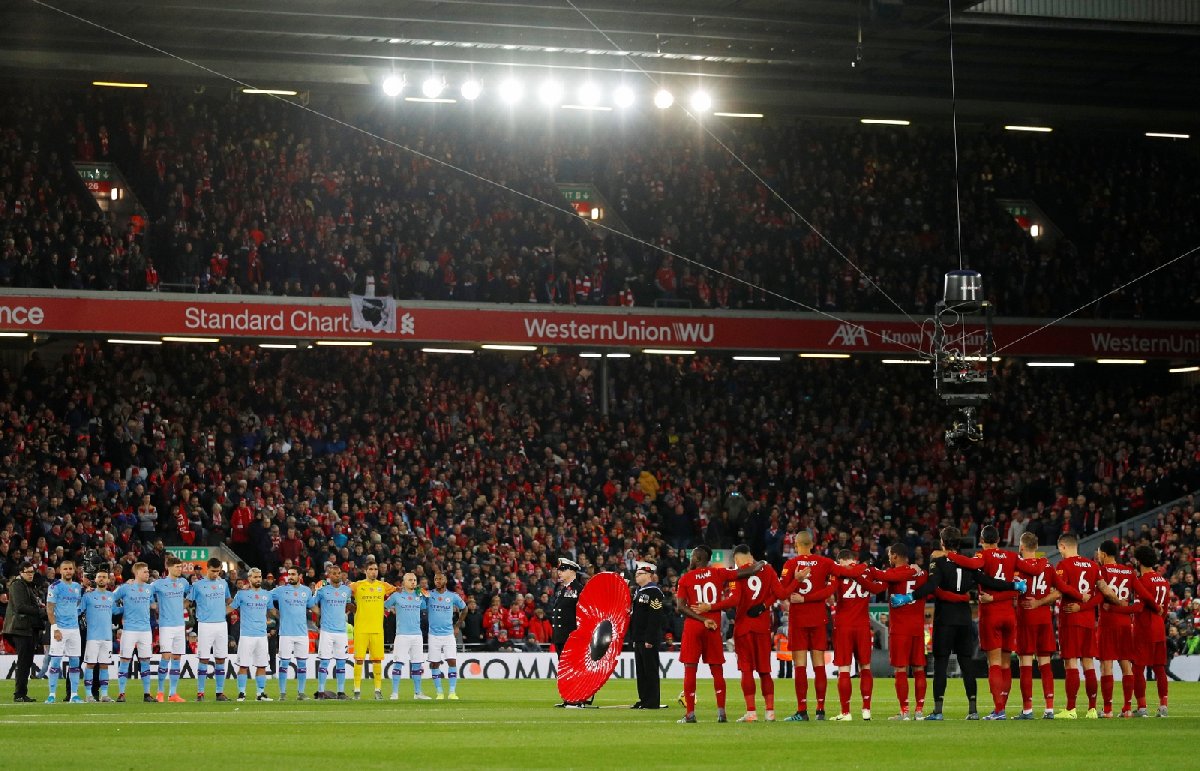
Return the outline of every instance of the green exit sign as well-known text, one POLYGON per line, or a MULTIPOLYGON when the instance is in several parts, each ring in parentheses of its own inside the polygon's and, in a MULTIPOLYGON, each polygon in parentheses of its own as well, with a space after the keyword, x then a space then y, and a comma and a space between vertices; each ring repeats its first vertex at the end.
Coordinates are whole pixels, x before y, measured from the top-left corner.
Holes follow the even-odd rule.
POLYGON ((209 547, 196 547, 170 546, 165 548, 167 552, 186 562, 206 562, 210 557, 210 551, 209 547))

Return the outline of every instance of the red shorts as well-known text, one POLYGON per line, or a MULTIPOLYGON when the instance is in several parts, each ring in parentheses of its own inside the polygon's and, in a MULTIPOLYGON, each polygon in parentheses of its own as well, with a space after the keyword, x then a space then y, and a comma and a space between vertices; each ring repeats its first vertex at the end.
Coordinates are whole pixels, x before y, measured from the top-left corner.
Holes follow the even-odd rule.
POLYGON ((910 666, 924 667, 926 663, 925 643, 924 636, 914 636, 892 635, 888 639, 889 649, 889 661, 894 668, 902 668, 910 666))
POLYGON ((710 665, 720 665, 724 663, 724 653, 723 642, 719 630, 696 629, 690 626, 684 632, 682 639, 679 659, 682 664, 698 664, 701 660, 710 665))
POLYGON ((735 652, 737 656, 739 671, 745 673, 768 673, 772 672, 771 641, 771 634, 762 632, 751 632, 741 635, 735 635, 734 640, 735 652))
POLYGON ((1091 627, 1080 627, 1062 623, 1059 630, 1060 650, 1062 659, 1087 658, 1096 658, 1096 646, 1095 629, 1091 627))
POLYGON ((1022 656, 1051 655, 1057 648, 1052 623, 1042 624, 1020 624, 1017 631, 1017 643, 1016 652, 1022 656))
POLYGON ((852 663, 852 659, 857 658, 860 667, 869 667, 871 660, 871 653, 873 645, 872 631, 869 627, 839 628, 835 626, 834 635, 834 658, 833 662, 835 666, 848 666, 852 663))
POLYGON ((1167 662, 1167 653, 1165 641, 1139 641, 1134 648, 1134 661, 1137 666, 1165 666, 1167 662))
POLYGON ((979 626, 979 648, 985 651, 999 649, 1005 651, 1013 651, 1016 646, 1016 621, 1015 616, 1003 617, 995 618, 980 619, 979 626))
POLYGON ((1097 627, 1097 641, 1098 657, 1103 661, 1112 661, 1133 660, 1134 652, 1132 625, 1125 624, 1115 627, 1097 627))
POLYGON ((817 626, 789 626, 788 638, 788 647, 790 651, 829 651, 827 628, 825 624, 817 626))

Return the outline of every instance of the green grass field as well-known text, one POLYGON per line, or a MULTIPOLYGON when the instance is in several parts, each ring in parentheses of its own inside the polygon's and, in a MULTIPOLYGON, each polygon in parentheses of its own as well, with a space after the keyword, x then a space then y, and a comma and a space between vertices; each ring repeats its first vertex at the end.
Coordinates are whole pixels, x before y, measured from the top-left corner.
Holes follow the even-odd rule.
MULTIPOLYGON (((11 681, 0 682, 0 768, 57 768, 68 762, 96 768, 146 768, 152 766, 329 768, 339 763, 355 767, 558 768, 697 767, 727 763, 742 768, 777 768, 784 762, 877 769, 920 762, 942 762, 957 768, 1068 768, 1089 765, 1173 768, 1195 767, 1200 738, 1200 683, 1172 683, 1170 719, 965 723, 961 681, 950 681, 946 723, 889 723, 885 718, 896 711, 892 680, 876 679, 874 721, 859 722, 856 682, 853 723, 716 724, 710 683, 701 680, 697 725, 676 725, 682 711, 674 702, 680 682, 665 680, 663 691, 672 708, 653 713, 619 708, 634 701, 634 683, 614 679, 600 693, 592 710, 555 710, 556 692, 552 681, 465 680, 459 686, 460 702, 412 702, 410 683, 401 683, 402 701, 142 704, 140 682, 128 689, 139 701, 122 704, 13 704, 11 681)), ((779 681, 780 718, 795 708, 791 681, 779 681)), ((730 680, 729 714, 732 721, 744 711, 736 681, 730 680)), ((31 696, 45 699, 45 680, 31 684, 31 696)), ((195 681, 183 681, 181 695, 194 694, 195 681)), ((269 682, 268 694, 277 694, 275 681, 269 682)))

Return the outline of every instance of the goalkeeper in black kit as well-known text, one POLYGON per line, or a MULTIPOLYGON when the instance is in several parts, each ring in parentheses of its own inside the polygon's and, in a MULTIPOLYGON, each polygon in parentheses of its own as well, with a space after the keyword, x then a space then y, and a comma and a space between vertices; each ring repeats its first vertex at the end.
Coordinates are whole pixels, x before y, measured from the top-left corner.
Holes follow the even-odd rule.
MULTIPOLYGON (((950 655, 956 655, 969 703, 968 720, 980 720, 977 708, 977 686, 973 665, 977 645, 971 613, 972 593, 980 587, 994 591, 1015 591, 1024 593, 1025 581, 1009 582, 997 579, 977 571, 961 568, 936 552, 930 564, 928 581, 910 595, 892 595, 892 606, 898 607, 932 595, 937 599, 933 625, 934 685, 935 709, 923 718, 927 721, 943 721, 943 707, 950 655)), ((962 539, 958 528, 948 527, 941 531, 941 545, 944 552, 957 552, 962 539)))

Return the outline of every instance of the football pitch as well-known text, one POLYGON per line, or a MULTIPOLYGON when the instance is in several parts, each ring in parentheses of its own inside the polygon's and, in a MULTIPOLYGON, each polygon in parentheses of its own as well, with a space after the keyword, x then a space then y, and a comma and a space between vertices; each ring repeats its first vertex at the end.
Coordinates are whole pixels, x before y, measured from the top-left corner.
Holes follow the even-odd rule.
MULTIPOLYGON (((957 768, 1069 768, 1087 765, 1174 768, 1195 767, 1200 738, 1200 684, 1172 682, 1169 719, 966 722, 961 681, 950 681, 945 723, 889 722, 885 719, 897 711, 891 679, 876 679, 874 721, 861 723, 856 681, 851 723, 716 724, 711 684, 701 680, 697 725, 677 725, 679 681, 664 681, 663 693, 671 708, 658 711, 628 710, 636 692, 632 681, 610 680, 595 700, 600 709, 555 710, 556 692, 553 681, 463 680, 459 686, 460 701, 413 702, 410 682, 401 682, 401 700, 352 702, 294 701, 294 695, 286 702, 142 704, 140 682, 131 682, 129 704, 13 704, 11 680, 0 683, 0 767, 30 769, 76 764, 97 768, 147 768, 153 766, 331 768, 340 764, 353 767, 500 768, 693 768, 723 764, 744 768, 776 768, 787 762, 842 768, 882 768, 940 761, 957 768)), ((792 680, 777 681, 781 719, 795 707, 792 680)), ((744 704, 736 682, 731 679, 728 709, 731 722, 743 713, 744 704)), ((31 697, 45 699, 46 681, 31 683, 31 697)), ((180 695, 194 695, 195 681, 183 681, 180 695)), ((1035 686, 1035 709, 1040 716, 1040 685, 1035 686)), ((1150 682, 1151 712, 1158 702, 1150 682)), ((267 694, 278 694, 273 679, 267 694)))

